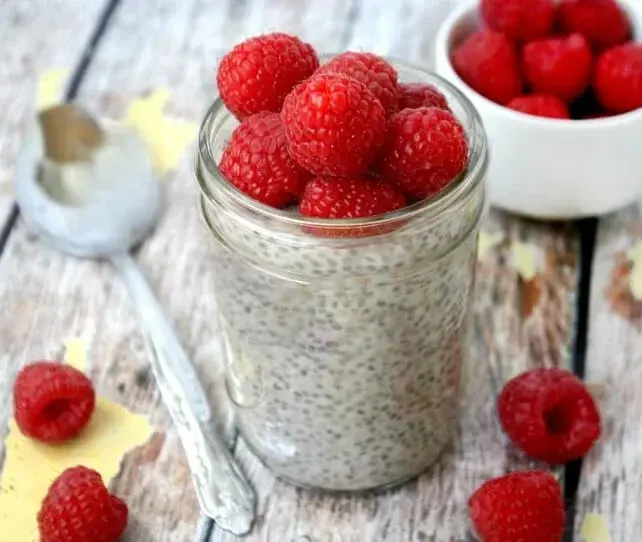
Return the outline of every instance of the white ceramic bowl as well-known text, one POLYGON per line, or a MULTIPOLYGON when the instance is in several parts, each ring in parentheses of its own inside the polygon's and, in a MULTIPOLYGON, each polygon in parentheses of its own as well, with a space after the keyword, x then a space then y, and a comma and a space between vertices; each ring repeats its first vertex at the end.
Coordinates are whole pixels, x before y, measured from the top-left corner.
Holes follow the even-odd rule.
MULTIPOLYGON (((516 213, 544 219, 567 219, 603 214, 617 209, 642 197, 642 109, 618 116, 592 120, 573 121, 542 118, 528 115, 508 109, 490 101, 473 90, 456 74, 450 59, 450 50, 481 25, 477 1, 458 7, 445 21, 438 31, 436 43, 436 71, 463 91, 479 111, 489 138, 491 155, 488 183, 491 204, 516 213)), ((620 0, 620 4, 629 14, 637 40, 642 36, 642 0, 620 0)))

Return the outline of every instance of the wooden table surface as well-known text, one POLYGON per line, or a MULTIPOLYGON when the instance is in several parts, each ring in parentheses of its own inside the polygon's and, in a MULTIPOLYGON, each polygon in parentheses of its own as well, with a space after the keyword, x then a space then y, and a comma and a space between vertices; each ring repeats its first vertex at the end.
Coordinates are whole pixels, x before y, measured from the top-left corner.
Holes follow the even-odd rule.
MULTIPOLYGON (((642 533, 642 307, 627 288, 631 266, 625 254, 642 236, 642 204, 605 217, 566 224, 537 223, 492 210, 482 228, 498 242, 480 253, 474 312, 474 356, 467 375, 462 413, 452 446, 425 475, 393 491, 365 497, 332 497, 299 490, 275 479, 251 454, 234 433, 223 398, 211 292, 210 247, 196 207, 196 188, 192 172, 194 149, 187 150, 178 167, 164 179, 170 204, 157 232, 136 256, 171 316, 229 434, 234 452, 246 469, 259 494, 259 520, 248 540, 272 542, 442 542, 467 540, 466 497, 485 479, 529 465, 505 442, 493 411, 497 389, 508 377, 532 366, 563 366, 604 386, 600 404, 604 419, 604 438, 581 463, 567 466, 563 473, 569 515, 568 540, 581 541, 581 526, 588 513, 602 514, 608 521, 613 542, 634 542, 642 533), (537 273, 531 280, 519 271, 524 252, 535 261, 537 273)), ((148 416, 158 431, 148 444, 128 455, 113 489, 129 503, 132 516, 126 539, 134 542, 193 541, 199 515, 181 446, 149 373, 142 338, 124 287, 107 264, 76 260, 52 251, 27 231, 14 205, 12 186, 20 132, 34 112, 34 86, 38 73, 55 66, 68 66, 74 75, 67 93, 97 113, 121 119, 130 101, 156 88, 171 88, 170 113, 197 123, 215 95, 215 71, 220 54, 242 39, 266 31, 282 30, 300 35, 321 51, 364 49, 430 65, 435 29, 456 0, 182 0, 32 0, 5 0, 0 8, 0 104, 0 444, 6 434, 12 380, 20 366, 34 359, 59 355, 64 337, 90 335, 90 374, 102 394, 148 416)), ((229 542, 238 539, 214 527, 210 541, 229 542)), ((5 449, 0 446, 0 469, 5 449)))

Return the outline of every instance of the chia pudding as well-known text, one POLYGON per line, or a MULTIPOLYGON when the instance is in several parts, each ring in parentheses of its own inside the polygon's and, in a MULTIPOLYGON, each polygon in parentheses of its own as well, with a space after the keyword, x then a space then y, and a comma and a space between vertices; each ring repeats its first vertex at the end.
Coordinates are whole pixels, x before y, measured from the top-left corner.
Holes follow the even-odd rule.
POLYGON ((301 217, 294 211, 271 209, 243 195, 224 179, 216 167, 223 146, 237 122, 218 101, 211 107, 201 128, 197 177, 203 193, 202 210, 216 247, 213 260, 219 326, 227 362, 226 380, 229 397, 234 404, 238 427, 248 446, 279 476, 298 485, 331 490, 362 490, 399 483, 423 472, 438 456, 451 437, 458 410, 458 393, 466 349, 474 274, 478 226, 484 206, 484 185, 487 157, 484 135, 477 115, 464 97, 442 79, 395 61, 401 79, 434 83, 447 97, 451 108, 465 127, 470 141, 470 161, 464 176, 434 198, 381 217, 327 221, 301 217), (333 229, 337 235, 315 236, 314 226, 333 229), (340 235, 358 226, 360 236, 340 235))

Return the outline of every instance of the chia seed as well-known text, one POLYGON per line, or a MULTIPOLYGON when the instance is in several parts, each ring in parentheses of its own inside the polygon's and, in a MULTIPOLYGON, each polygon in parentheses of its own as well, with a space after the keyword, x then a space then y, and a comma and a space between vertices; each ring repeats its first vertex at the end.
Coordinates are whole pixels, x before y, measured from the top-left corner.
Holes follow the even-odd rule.
POLYGON ((337 490, 362 489, 386 485, 417 476, 435 460, 449 440, 458 408, 458 389, 469 296, 472 285, 476 238, 476 223, 452 216, 446 227, 458 226, 454 242, 433 227, 404 228, 362 244, 358 252, 323 245, 322 239, 312 245, 285 246, 265 237, 265 230, 255 230, 254 235, 240 235, 237 227, 218 224, 232 251, 219 247, 214 263, 215 288, 229 364, 228 388, 235 404, 239 429, 252 450, 278 475, 301 485, 337 490), (280 277, 265 271, 263 266, 280 269, 280 277), (249 266, 242 254, 251 255, 255 265, 249 266), (370 278, 368 286, 362 286, 362 276, 370 278))
MULTIPOLYGON (((470 294, 473 284, 478 225, 484 201, 483 182, 476 182, 473 188, 428 220, 419 213, 386 234, 362 238, 318 238, 297 224, 265 214, 233 208, 210 187, 203 210, 217 247, 212 261, 219 318, 227 364, 226 388, 235 407, 238 427, 249 448, 279 476, 298 485, 331 490, 360 490, 390 485, 418 476, 436 459, 451 438, 459 406, 458 393, 468 331, 470 294)), ((219 180, 204 181, 202 142, 197 175, 202 185, 215 185, 219 180)), ((218 132, 205 137, 220 137, 227 121, 212 117, 218 132)), ((440 82, 425 76, 421 79, 440 86, 440 82)))

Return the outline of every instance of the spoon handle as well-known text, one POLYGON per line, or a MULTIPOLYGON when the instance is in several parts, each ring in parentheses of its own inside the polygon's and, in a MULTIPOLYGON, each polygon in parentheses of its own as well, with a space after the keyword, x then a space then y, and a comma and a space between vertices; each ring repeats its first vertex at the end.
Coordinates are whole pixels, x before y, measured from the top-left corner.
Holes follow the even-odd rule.
POLYGON ((211 416, 211 410, 204 391, 198 377, 177 336, 172 325, 165 315, 164 311, 140 269, 128 254, 119 254, 110 256, 111 262, 120 272, 128 288, 134 302, 142 324, 155 347, 162 356, 168 366, 183 387, 194 412, 199 420, 205 422, 209 421, 211 416))
POLYGON ((173 420, 186 455, 199 503, 203 512, 214 520, 220 527, 237 535, 246 534, 251 528, 254 518, 255 494, 235 461, 222 438, 215 431, 212 423, 199 421, 188 394, 181 380, 184 375, 184 365, 191 367, 170 325, 164 317, 160 306, 141 271, 128 254, 111 256, 111 261, 121 273, 137 305, 144 323, 143 332, 153 372, 164 402, 173 420), (173 357, 179 350, 183 357, 178 364, 173 357), (158 309, 159 313, 153 314, 158 309))

